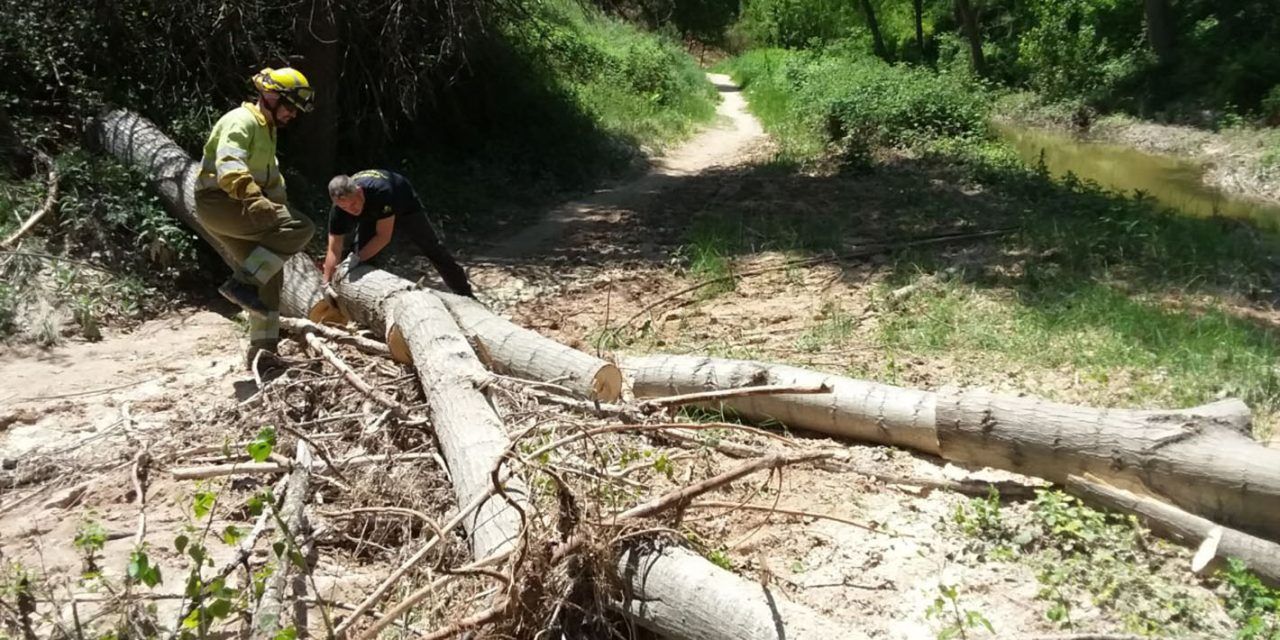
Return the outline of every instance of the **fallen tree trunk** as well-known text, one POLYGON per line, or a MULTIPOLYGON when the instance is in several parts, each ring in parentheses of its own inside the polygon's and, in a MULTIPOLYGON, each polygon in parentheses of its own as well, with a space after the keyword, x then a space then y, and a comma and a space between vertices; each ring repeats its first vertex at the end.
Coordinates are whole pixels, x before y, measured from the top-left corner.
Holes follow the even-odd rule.
MULTIPOLYGON (((442 299, 390 274, 363 267, 348 270, 344 264, 333 279, 339 305, 347 315, 390 337, 389 344, 402 343, 410 352, 428 400, 438 440, 448 462, 458 504, 467 504, 490 490, 491 471, 510 443, 498 419, 480 391, 489 378, 442 299)), ((677 639, 706 639, 827 638, 851 636, 810 609, 778 599, 689 552, 677 550, 630 551, 619 566, 635 597, 616 606, 642 624, 677 639), (729 625, 714 622, 741 608, 729 625), (812 630, 811 635, 794 635, 803 630, 812 630), (705 621, 699 626, 690 626, 694 620, 705 621)), ((495 495, 464 524, 472 536, 472 552, 481 559, 510 549, 519 530, 520 514, 495 495)), ((505 491, 524 508, 523 488, 511 481, 505 491)))
POLYGON ((753 419, 775 419, 787 425, 860 440, 907 447, 963 464, 997 467, 1065 484, 1069 475, 1090 473, 1118 487, 1141 487, 1183 508, 1222 524, 1272 539, 1280 539, 1280 452, 1265 448, 1245 435, 1251 414, 1242 402, 1231 400, 1184 410, 1150 411, 1087 408, 971 391, 938 394, 833 376, 788 366, 687 356, 656 355, 627 358, 623 364, 632 377, 636 398, 762 385, 827 384, 832 394, 763 396, 729 399, 718 404, 753 419))
MULTIPOLYGON (((384 335, 396 335, 395 342, 388 340, 394 351, 397 342, 409 350, 428 404, 437 439, 449 469, 458 505, 467 504, 490 489, 491 474, 509 443, 500 419, 480 389, 489 378, 443 303, 429 292, 418 290, 408 281, 366 266, 348 269, 344 266, 336 274, 333 282, 342 311, 384 335)), ((512 548, 521 529, 521 514, 501 497, 492 496, 464 522, 475 557, 483 558, 512 548)), ((504 490, 522 509, 527 502, 524 487, 512 480, 504 490)))
POLYGON ((561 344, 499 317, 472 299, 444 292, 436 292, 465 334, 478 340, 483 347, 484 355, 495 369, 522 378, 540 381, 550 381, 583 395, 605 402, 613 402, 620 397, 623 385, 622 374, 616 365, 561 344))
MULTIPOLYGON (((193 230, 219 254, 225 262, 230 263, 230 255, 227 249, 200 224, 195 215, 194 185, 200 165, 153 123, 135 112, 116 108, 102 114, 91 129, 92 138, 101 149, 121 162, 138 170, 149 178, 149 184, 172 215, 193 230)), ((323 295, 319 271, 304 254, 299 253, 286 262, 281 304, 282 315, 306 318, 315 322, 341 322, 323 295)))
POLYGON ((688 550, 674 546, 659 550, 631 548, 623 552, 616 564, 618 575, 622 578, 625 599, 616 606, 626 615, 641 625, 667 638, 707 640, 771 639, 808 640, 853 639, 868 637, 849 629, 807 607, 791 602, 766 584, 746 580, 713 564, 688 550))
MULTIPOLYGON (((1066 484, 1068 491, 1093 504, 1101 504, 1111 509, 1136 514, 1145 526, 1160 535, 1173 539, 1193 548, 1202 548, 1205 541, 1216 540, 1210 555, 1219 559, 1236 558, 1242 561, 1256 574, 1272 585, 1280 585, 1280 544, 1261 539, 1233 529, 1222 528, 1212 522, 1157 500, 1075 475, 1068 477, 1066 484)), ((1200 571, 1203 567, 1193 566, 1193 570, 1200 571)))

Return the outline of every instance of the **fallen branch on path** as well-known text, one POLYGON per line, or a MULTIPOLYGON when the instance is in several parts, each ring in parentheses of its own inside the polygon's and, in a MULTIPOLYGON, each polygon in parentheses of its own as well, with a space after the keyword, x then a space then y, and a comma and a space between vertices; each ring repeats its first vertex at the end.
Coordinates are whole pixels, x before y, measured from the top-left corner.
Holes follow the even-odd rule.
MULTIPOLYGON (((171 476, 177 480, 205 479, 233 475, 254 475, 284 473, 291 470, 291 464, 272 462, 261 463, 253 462, 243 462, 231 464, 176 468, 170 470, 171 476)), ((411 453, 409 454, 383 455, 363 455, 340 460, 336 464, 341 467, 360 466, 383 463, 393 464, 403 462, 434 459, 435 455, 428 453, 411 453)), ((317 464, 314 469, 318 473, 326 473, 333 468, 326 464, 317 464)))

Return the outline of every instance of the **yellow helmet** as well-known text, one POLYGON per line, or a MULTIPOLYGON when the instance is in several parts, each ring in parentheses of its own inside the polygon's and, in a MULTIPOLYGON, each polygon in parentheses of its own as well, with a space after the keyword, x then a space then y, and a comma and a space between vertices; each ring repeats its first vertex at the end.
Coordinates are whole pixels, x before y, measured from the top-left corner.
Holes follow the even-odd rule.
POLYGON ((278 94, 288 103, 303 112, 311 112, 314 107, 314 92, 307 79, 301 72, 290 67, 285 67, 279 69, 265 68, 253 77, 252 81, 259 92, 273 92, 278 94))

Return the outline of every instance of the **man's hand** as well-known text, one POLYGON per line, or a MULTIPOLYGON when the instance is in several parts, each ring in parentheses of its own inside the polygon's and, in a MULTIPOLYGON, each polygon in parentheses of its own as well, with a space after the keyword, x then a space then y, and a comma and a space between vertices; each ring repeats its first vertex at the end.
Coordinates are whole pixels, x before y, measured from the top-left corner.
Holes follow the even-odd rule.
POLYGON ((322 284, 328 285, 334 274, 336 267, 340 260, 339 256, 342 250, 344 241, 344 236, 340 235, 330 234, 322 272, 322 284))

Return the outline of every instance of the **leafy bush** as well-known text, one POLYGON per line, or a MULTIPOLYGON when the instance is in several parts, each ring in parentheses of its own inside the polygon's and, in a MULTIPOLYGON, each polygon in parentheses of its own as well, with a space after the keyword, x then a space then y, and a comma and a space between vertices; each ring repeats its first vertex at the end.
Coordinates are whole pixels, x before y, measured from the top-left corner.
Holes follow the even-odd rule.
POLYGON ((924 69, 889 65, 875 59, 835 49, 821 54, 775 50, 756 50, 734 60, 729 67, 751 96, 753 107, 771 129, 804 129, 809 136, 817 135, 829 146, 839 143, 858 148, 869 146, 912 146, 938 139, 978 139, 985 135, 990 101, 982 87, 961 75, 935 73, 924 69), (757 106, 757 95, 765 99, 757 106))

